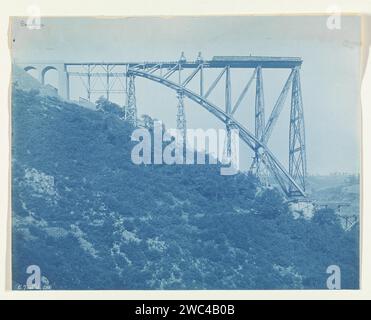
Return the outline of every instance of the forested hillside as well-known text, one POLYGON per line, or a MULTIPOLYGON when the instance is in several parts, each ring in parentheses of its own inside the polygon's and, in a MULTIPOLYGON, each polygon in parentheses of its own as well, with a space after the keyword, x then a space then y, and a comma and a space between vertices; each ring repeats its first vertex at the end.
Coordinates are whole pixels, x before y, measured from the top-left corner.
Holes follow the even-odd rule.
POLYGON ((333 216, 333 212, 324 210, 317 213, 312 220, 293 219, 284 200, 276 190, 262 188, 254 177, 244 174, 221 176, 218 165, 154 165, 140 166, 132 164, 130 155, 133 144, 130 139, 133 128, 116 115, 101 111, 92 111, 54 97, 41 96, 35 91, 27 92, 14 88, 12 101, 13 141, 12 175, 13 231, 13 288, 23 288, 27 277, 26 268, 30 265, 40 265, 45 288, 60 289, 241 289, 326 288, 326 270, 329 265, 339 265, 342 273, 342 288, 358 288, 358 228, 345 233, 333 216))

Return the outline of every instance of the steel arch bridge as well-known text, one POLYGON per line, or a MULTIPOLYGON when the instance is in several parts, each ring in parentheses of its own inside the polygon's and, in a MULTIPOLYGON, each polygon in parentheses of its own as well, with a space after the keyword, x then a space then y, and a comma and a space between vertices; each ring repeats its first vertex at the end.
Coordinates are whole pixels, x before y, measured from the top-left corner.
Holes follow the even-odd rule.
MULTIPOLYGON (((135 77, 142 77, 161 84, 177 92, 179 101, 178 106, 177 123, 178 129, 186 130, 183 98, 186 97, 192 100, 207 110, 224 123, 228 132, 233 128, 237 128, 241 139, 256 153, 250 170, 258 175, 263 166, 268 169, 275 178, 284 193, 289 197, 305 197, 306 162, 305 147, 304 118, 301 93, 299 71, 302 61, 297 58, 232 57, 215 57, 209 61, 203 61, 200 56, 197 61, 189 62, 181 58, 178 62, 166 63, 149 63, 130 65, 127 71, 127 77, 129 78, 127 107, 126 112, 126 120, 136 123, 135 86, 134 81, 135 77), (290 86, 292 86, 289 137, 289 172, 284 167, 269 149, 267 143, 278 118, 283 108, 290 86), (292 70, 286 82, 266 124, 264 117, 264 98, 262 68, 291 68, 292 70), (235 119, 234 115, 255 78, 256 85, 255 108, 255 135, 235 119), (247 83, 233 108, 231 102, 231 79, 230 72, 231 68, 254 68, 254 73, 247 83), (225 77, 225 106, 224 110, 207 99, 223 76, 225 77), (219 68, 221 72, 205 93, 204 89, 203 73, 210 68, 219 68), (199 74, 199 92, 193 91, 186 86, 199 74), (192 69, 191 73, 185 80, 181 81, 181 71, 187 68, 192 69), (178 81, 171 80, 171 76, 176 72, 178 81)), ((230 143, 228 143, 227 153, 230 154, 230 143)))
MULTIPOLYGON (((195 102, 225 124, 228 133, 227 154, 231 153, 230 130, 234 128, 238 129, 240 138, 255 153, 250 171, 259 176, 264 175, 265 169, 274 177, 284 194, 291 199, 305 197, 306 181, 306 152, 304 118, 300 79, 300 69, 303 61, 299 58, 248 56, 216 56, 209 60, 204 60, 200 53, 195 61, 188 61, 182 54, 179 60, 168 62, 152 62, 136 63, 132 62, 102 63, 89 62, 77 63, 64 63, 67 97, 69 99, 69 82, 71 77, 76 76, 82 80, 86 89, 89 101, 92 93, 105 93, 108 100, 112 92, 121 92, 126 96, 125 107, 125 119, 134 125, 138 125, 138 116, 135 93, 135 78, 140 77, 156 82, 175 91, 178 97, 177 126, 185 135, 186 125, 186 116, 183 101, 185 97, 195 102), (289 169, 286 169, 267 146, 273 130, 284 107, 287 96, 291 97, 289 129, 289 169), (266 122, 263 81, 263 69, 287 69, 291 71, 276 101, 271 113, 266 122), (255 85, 255 129, 254 133, 250 131, 235 118, 235 113, 239 109, 244 98, 254 83, 255 85), (254 69, 253 73, 244 86, 236 102, 232 106, 231 91, 231 69, 254 69), (220 82, 224 82, 224 90, 225 102, 222 107, 210 101, 209 97, 220 82), (210 69, 219 70, 218 75, 206 90, 204 78, 204 74, 210 69), (104 89, 97 90, 92 82, 93 78, 100 79, 104 89), (190 90, 190 84, 198 78, 198 90, 190 90), (112 89, 115 81, 120 84, 118 88, 112 89), (74 71, 73 67, 80 67, 84 71, 74 71), (182 73, 188 69, 185 79, 182 79, 182 73)), ((25 69, 33 67, 27 64, 25 69)))

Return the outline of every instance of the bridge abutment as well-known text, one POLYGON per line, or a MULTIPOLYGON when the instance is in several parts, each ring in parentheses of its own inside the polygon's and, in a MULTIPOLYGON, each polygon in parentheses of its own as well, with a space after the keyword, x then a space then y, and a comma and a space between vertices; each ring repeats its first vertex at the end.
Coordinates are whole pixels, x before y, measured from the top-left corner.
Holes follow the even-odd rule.
POLYGON ((68 75, 66 71, 65 64, 62 62, 41 63, 39 62, 15 62, 16 65, 20 67, 27 72, 32 70, 33 76, 38 81, 43 85, 47 85, 45 79, 47 72, 54 69, 57 73, 57 78, 56 82, 54 86, 49 84, 57 90, 59 96, 65 99, 69 99, 69 82, 68 75))

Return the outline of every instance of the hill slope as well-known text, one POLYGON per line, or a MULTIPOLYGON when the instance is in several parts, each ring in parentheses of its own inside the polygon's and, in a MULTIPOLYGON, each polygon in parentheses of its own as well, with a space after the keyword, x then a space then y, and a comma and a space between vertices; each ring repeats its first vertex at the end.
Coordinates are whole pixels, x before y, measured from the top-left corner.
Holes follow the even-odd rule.
POLYGON ((321 219, 321 213, 314 220, 293 219, 281 197, 275 190, 262 190, 255 178, 242 174, 221 177, 218 166, 164 166, 160 165, 138 166, 131 163, 130 154, 133 145, 130 136, 133 128, 113 115, 92 111, 49 97, 14 89, 12 106, 13 118, 12 200, 13 206, 13 287, 22 288, 27 279, 26 268, 30 265, 40 265, 45 287, 56 289, 271 289, 294 288, 326 288, 326 267, 335 264, 342 268, 342 288, 358 288, 358 229, 345 233, 337 223, 330 219, 321 219))

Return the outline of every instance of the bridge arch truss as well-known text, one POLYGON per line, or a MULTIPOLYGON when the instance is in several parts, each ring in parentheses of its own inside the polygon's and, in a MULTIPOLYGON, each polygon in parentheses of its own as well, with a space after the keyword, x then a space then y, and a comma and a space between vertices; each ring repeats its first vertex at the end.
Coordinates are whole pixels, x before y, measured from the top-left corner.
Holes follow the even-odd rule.
MULTIPOLYGON (((303 111, 300 80, 300 73, 301 59, 293 59, 273 58, 261 61, 254 56, 246 60, 233 60, 226 58, 219 58, 208 62, 199 61, 191 62, 181 61, 170 63, 154 63, 134 64, 129 66, 127 74, 133 87, 134 77, 141 77, 161 84, 177 92, 178 97, 186 97, 200 105, 225 124, 227 131, 233 128, 237 128, 241 139, 256 153, 250 170, 260 176, 262 168, 267 169, 275 179, 286 196, 290 198, 305 197, 306 160, 305 147, 304 115, 303 111), (289 171, 285 168, 268 147, 267 143, 274 127, 280 115, 291 87, 291 102, 289 132, 289 171), (264 117, 265 112, 262 70, 265 68, 290 68, 291 72, 283 87, 267 122, 264 117), (237 120, 234 115, 251 86, 255 81, 255 135, 237 120), (233 107, 231 101, 231 89, 230 72, 231 68, 255 68, 253 73, 233 107), (224 76, 225 80, 225 108, 219 107, 207 98, 224 76), (207 68, 220 68, 221 72, 206 92, 204 88, 203 73, 207 68), (186 86, 195 78, 199 73, 199 93, 186 86), (193 69, 188 77, 181 81, 180 72, 187 67, 193 69), (176 78, 172 74, 177 74, 176 78)), ((131 90, 128 95, 128 104, 126 108, 130 110, 136 110, 136 105, 129 103, 134 100, 130 94, 131 90)), ((137 120, 129 117, 128 121, 134 122, 137 120)), ((127 114, 136 114, 136 112, 130 111, 127 114)))

